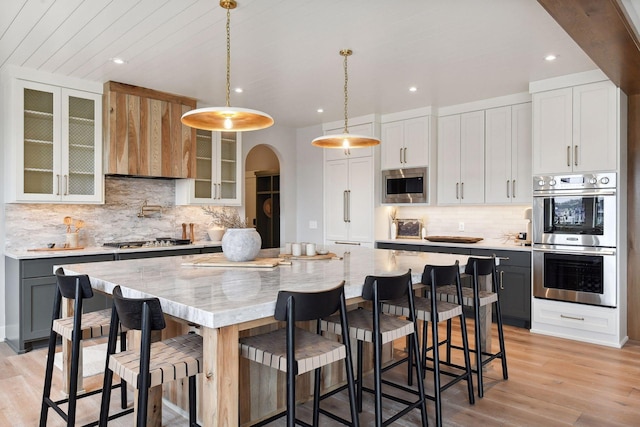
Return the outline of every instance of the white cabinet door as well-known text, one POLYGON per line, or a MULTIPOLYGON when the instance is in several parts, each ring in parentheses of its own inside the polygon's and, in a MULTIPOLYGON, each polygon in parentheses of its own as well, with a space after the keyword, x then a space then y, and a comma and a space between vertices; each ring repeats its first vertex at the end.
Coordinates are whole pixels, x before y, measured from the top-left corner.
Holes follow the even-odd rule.
POLYGON ((486 172, 485 181, 485 203, 496 204, 511 203, 512 197, 512 121, 512 111, 510 106, 486 110, 486 130, 485 153, 486 172))
POLYGON ((215 132, 203 130, 196 130, 196 179, 176 179, 176 205, 183 205, 241 205, 242 174, 241 159, 242 148, 241 143, 241 134, 232 132, 215 132))
POLYGON ((464 204, 475 204, 484 203, 484 172, 485 168, 484 155, 484 111, 478 111, 469 113, 461 114, 460 124, 460 201, 464 204))
POLYGON ((530 204, 532 195, 532 163, 531 159, 532 151, 532 107, 531 103, 527 103, 512 106, 512 125, 511 152, 512 158, 511 163, 512 167, 511 180, 512 178, 511 199, 512 203, 523 204, 530 204))
POLYGON ((531 103, 515 105, 491 109, 485 111, 486 138, 485 143, 485 163, 486 167, 485 182, 485 202, 492 204, 514 203, 525 204, 531 203, 531 103))
POLYGON ((404 150, 405 129, 403 121, 396 121, 398 122, 383 123, 381 126, 382 141, 381 139, 381 167, 383 170, 390 169, 400 169, 405 167, 403 162, 404 150))
POLYGON ((14 164, 11 169, 15 171, 13 188, 7 192, 9 201, 36 202, 103 203, 102 144, 102 100, 99 94, 62 88, 18 79, 15 83, 15 98, 14 107, 17 111, 15 127, 16 142, 14 164))
POLYGON ((349 179, 348 202, 348 227, 349 229, 348 240, 360 242, 373 242, 373 230, 374 210, 373 201, 374 197, 373 172, 373 162, 371 157, 364 157, 349 160, 349 179))
POLYGON ((438 178, 437 185, 437 196, 438 204, 460 204, 460 115, 452 115, 438 118, 438 148, 437 152, 438 162, 437 174, 438 178))
POLYGON ((591 84, 573 87, 573 139, 572 162, 573 170, 577 172, 615 171, 617 167, 616 120, 617 116, 616 97, 616 89, 613 83, 607 81, 591 84))
POLYGON ((382 140, 381 145, 382 157, 381 161, 382 169, 395 169, 428 166, 429 142, 429 117, 418 117, 418 118, 386 123, 382 124, 382 140))
POLYGON ((325 164, 324 196, 325 200, 325 239, 334 241, 348 240, 348 222, 347 201, 349 186, 349 165, 347 159, 328 161, 325 164))
POLYGON ((565 88, 546 92, 534 93, 532 97, 533 107, 533 174, 546 174, 572 172, 572 100, 572 88, 565 88))

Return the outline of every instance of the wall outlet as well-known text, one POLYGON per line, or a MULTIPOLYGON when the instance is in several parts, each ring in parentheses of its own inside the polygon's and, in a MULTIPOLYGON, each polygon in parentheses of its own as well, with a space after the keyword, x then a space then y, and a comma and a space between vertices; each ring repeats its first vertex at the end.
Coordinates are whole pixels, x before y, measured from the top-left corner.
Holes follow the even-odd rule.
POLYGON ((318 224, 317 221, 312 221, 314 220, 310 221, 309 222, 309 228, 312 229, 316 229, 318 228, 318 224))
POLYGON ((458 227, 458 231, 463 231, 465 230, 465 226, 464 222, 459 222, 458 227))

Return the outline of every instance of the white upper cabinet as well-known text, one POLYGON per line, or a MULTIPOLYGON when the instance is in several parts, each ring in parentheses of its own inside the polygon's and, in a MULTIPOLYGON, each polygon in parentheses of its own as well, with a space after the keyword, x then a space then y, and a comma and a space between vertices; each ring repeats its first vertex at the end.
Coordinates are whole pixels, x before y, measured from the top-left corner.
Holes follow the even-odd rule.
POLYGON ((388 169, 401 169, 415 167, 428 166, 429 160, 429 117, 419 117, 411 119, 384 123, 381 126, 382 141, 381 144, 381 167, 383 170, 388 169))
POLYGON ((196 134, 196 179, 182 179, 176 180, 176 205, 242 205, 241 191, 242 187, 241 174, 242 170, 240 162, 242 150, 240 133, 232 132, 215 132, 197 129, 196 134))
POLYGON ((594 83, 536 93, 533 94, 533 174, 542 174, 576 172, 616 171, 617 167, 617 125, 618 115, 616 86, 608 81, 594 83))
POLYGON ((438 178, 437 184, 438 198, 438 204, 479 204, 484 203, 484 144, 485 134, 484 111, 472 112, 442 117, 438 119, 438 178))
POLYGON ((6 201, 11 202, 88 203, 104 203, 102 163, 102 97, 100 93, 87 92, 54 85, 19 79, 12 79, 10 90, 12 94, 10 104, 6 110, 5 125, 12 129, 7 134, 10 138, 5 145, 7 152, 6 158, 7 176, 6 201))
POLYGON ((499 204, 512 203, 527 204, 531 202, 532 191, 531 168, 531 103, 489 109, 485 111, 486 128, 485 145, 485 203, 490 204, 499 204))

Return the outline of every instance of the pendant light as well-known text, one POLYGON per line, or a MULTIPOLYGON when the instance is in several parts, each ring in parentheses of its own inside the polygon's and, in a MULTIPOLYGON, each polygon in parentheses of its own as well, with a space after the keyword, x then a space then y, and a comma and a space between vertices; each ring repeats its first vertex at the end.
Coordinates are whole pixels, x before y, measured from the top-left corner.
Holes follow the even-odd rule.
POLYGON ((344 129, 342 134, 334 135, 327 135, 316 138, 312 141, 312 145, 323 148, 334 148, 347 150, 351 148, 359 148, 373 146, 380 144, 380 139, 367 136, 353 134, 349 134, 348 129, 348 83, 347 60, 348 56, 352 55, 352 50, 348 49, 343 49, 338 53, 345 58, 343 62, 344 70, 344 129))
POLYGON ((230 62, 231 58, 230 41, 230 10, 237 8, 237 2, 234 0, 220 0, 220 6, 227 10, 226 33, 226 65, 226 107, 209 107, 196 109, 186 112, 181 119, 182 123, 192 128, 215 131, 249 131, 263 129, 271 126, 274 122, 273 118, 269 115, 263 112, 251 109, 232 107, 230 105, 230 62))

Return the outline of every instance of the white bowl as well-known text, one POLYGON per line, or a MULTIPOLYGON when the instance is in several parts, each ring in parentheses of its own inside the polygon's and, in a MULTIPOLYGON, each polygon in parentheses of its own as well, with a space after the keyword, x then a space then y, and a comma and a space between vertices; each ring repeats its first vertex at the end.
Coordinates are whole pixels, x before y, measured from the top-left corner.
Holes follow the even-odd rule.
POLYGON ((316 252, 318 255, 324 255, 328 254, 328 250, 324 249, 320 249, 316 250, 316 252))

